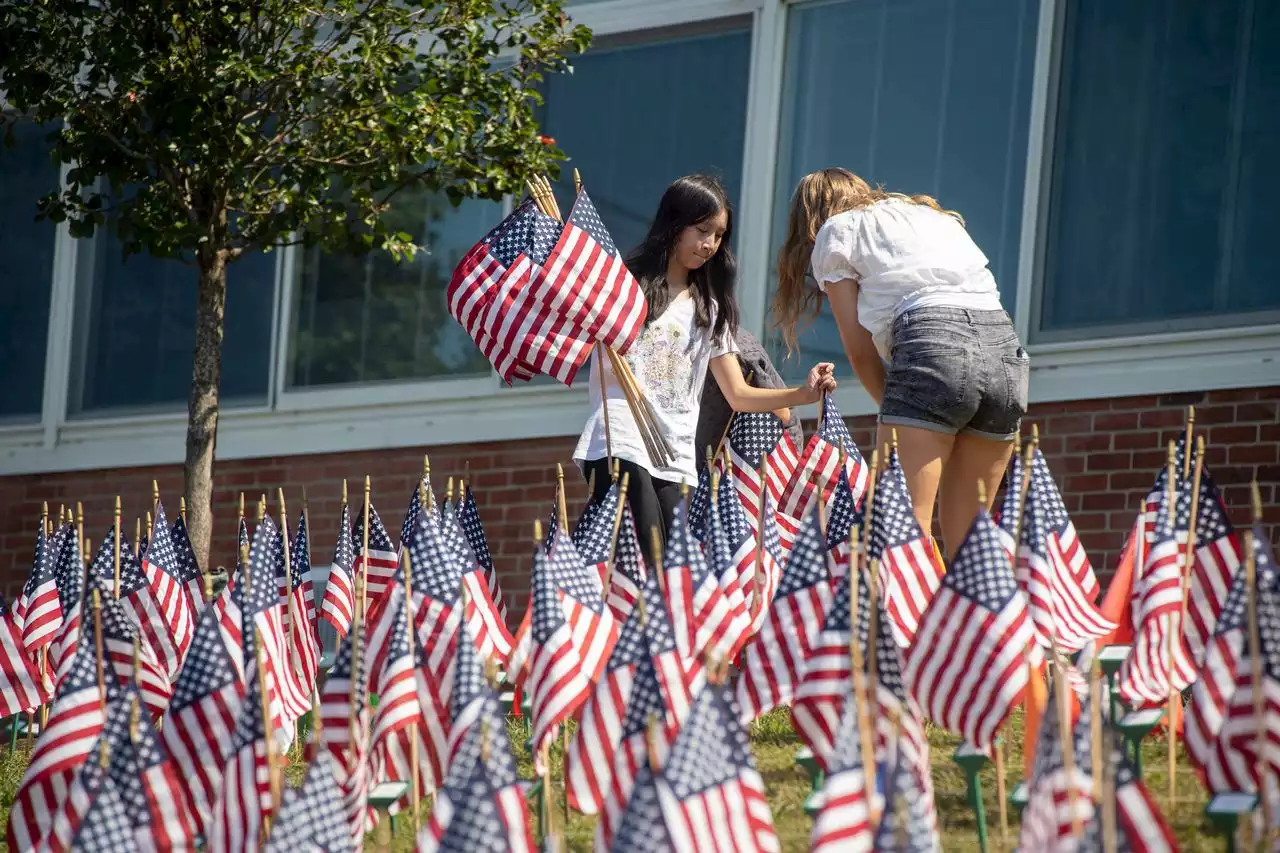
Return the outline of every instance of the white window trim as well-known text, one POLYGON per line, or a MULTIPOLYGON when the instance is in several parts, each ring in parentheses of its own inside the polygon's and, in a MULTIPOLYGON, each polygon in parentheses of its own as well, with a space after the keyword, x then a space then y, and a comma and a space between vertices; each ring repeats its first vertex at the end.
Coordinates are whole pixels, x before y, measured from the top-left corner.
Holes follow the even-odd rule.
MULTIPOLYGON (((283 250, 277 264, 268 404, 222 411, 218 440, 219 460, 568 437, 578 434, 585 416, 586 392, 555 385, 502 388, 496 375, 285 391, 289 314, 299 249, 283 250)), ((1032 403, 1276 385, 1280 378, 1280 325, 1253 326, 1032 345, 1032 403)), ((741 297, 745 327, 762 334, 765 327, 778 132, 788 0, 614 0, 569 9, 575 20, 604 35, 752 14, 753 30, 743 166, 741 297)), ((182 462, 186 412, 66 419, 78 245, 64 222, 56 237, 42 422, 0 426, 0 476, 178 463, 182 462)), ((1033 85, 1016 300, 1016 326, 1026 340, 1035 298, 1043 193, 1055 105, 1057 51, 1063 0, 1041 0, 1033 85)), ((846 415, 872 415, 876 407, 855 382, 847 382, 835 396, 846 415)))

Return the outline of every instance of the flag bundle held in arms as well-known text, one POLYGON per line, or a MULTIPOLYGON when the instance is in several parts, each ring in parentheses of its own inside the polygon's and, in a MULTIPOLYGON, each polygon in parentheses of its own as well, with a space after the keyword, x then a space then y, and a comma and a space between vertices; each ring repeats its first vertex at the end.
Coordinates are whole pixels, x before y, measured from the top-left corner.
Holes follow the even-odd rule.
POLYGON ((997 528, 981 506, 976 520, 958 551, 952 566, 920 620, 915 642, 905 652, 904 681, 924 712, 937 723, 958 734, 975 747, 986 752, 1014 706, 1021 702, 1028 679, 1027 651, 1033 636, 1025 600, 1018 587, 997 528))

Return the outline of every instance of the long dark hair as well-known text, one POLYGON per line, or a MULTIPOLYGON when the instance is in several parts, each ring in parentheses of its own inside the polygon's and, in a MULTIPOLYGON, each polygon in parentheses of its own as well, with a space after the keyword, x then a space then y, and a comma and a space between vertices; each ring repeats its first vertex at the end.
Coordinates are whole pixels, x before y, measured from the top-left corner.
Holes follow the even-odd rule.
POLYGON ((739 323, 739 313, 735 295, 736 279, 736 260, 732 252, 733 212, 724 188, 715 177, 697 174, 676 179, 664 192, 645 240, 625 258, 626 266, 640 282, 648 304, 647 324, 664 313, 670 301, 666 278, 670 253, 685 228, 698 224, 722 211, 726 212, 727 226, 717 253, 698 269, 690 271, 689 278, 695 310, 695 323, 700 328, 711 326, 711 307, 713 299, 717 308, 712 338, 720 338, 726 330, 731 335, 736 335, 739 323))

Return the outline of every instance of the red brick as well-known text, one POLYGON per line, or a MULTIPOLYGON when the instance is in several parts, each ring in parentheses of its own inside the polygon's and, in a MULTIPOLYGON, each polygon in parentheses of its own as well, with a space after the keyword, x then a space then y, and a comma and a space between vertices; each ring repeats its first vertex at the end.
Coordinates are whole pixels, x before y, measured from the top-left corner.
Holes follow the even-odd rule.
POLYGON ((1169 427, 1180 425, 1185 422, 1185 412, 1180 409, 1154 409, 1140 412, 1139 425, 1142 429, 1169 427))
POLYGON ((1223 389, 1210 392, 1209 397, 1209 401, 1228 401, 1232 402, 1245 401, 1250 401, 1258 399, 1258 389, 1223 389))
POLYGON ((1209 432, 1208 441, 1215 444, 1230 445, 1256 442, 1258 438, 1258 429, 1256 425, 1241 425, 1219 426, 1212 428, 1209 432))
POLYGON ((1094 428, 1099 431, 1106 431, 1135 430, 1139 428, 1141 413, 1137 411, 1121 412, 1100 413, 1094 417, 1094 428))
POLYGON ((1127 432, 1112 434, 1112 444, 1115 450, 1133 450, 1157 448, 1162 446, 1159 434, 1150 432, 1127 432))
POLYGON ((1108 401, 1107 407, 1114 411, 1129 411, 1150 409, 1158 407, 1158 397, 1154 395, 1142 396, 1122 398, 1115 398, 1108 401))
POLYGON ((1111 492, 1101 492, 1093 494, 1085 494, 1082 498, 1081 508, 1085 511, 1112 510, 1117 510, 1125 508, 1129 502, 1123 494, 1111 492))
POLYGON ((1273 401, 1262 401, 1262 402, 1238 404, 1236 408, 1236 422, 1243 423, 1257 421, 1271 425, 1275 424, 1280 417, 1280 403, 1273 401))
POLYGON ((1073 414, 1069 415, 1055 415, 1048 420, 1048 430, 1055 434, 1064 434, 1088 432, 1094 428, 1094 416, 1087 414, 1073 414))
POLYGON ((1128 469, 1131 463, 1132 454, 1125 452, 1115 452, 1111 453, 1092 453, 1087 456, 1087 470, 1092 471, 1116 471, 1128 469))
POLYGON ((1067 436, 1065 443, 1065 450, 1070 453, 1106 451, 1111 449, 1112 435, 1105 433, 1100 432, 1067 436))
POLYGON ((1108 487, 1108 474, 1083 474, 1065 478, 1063 485, 1066 493, 1083 493, 1105 491, 1108 487))
POLYGON ((1280 462, 1280 444, 1274 443, 1259 443, 1261 444, 1234 445, 1228 448, 1228 458, 1231 465, 1259 465, 1280 462))

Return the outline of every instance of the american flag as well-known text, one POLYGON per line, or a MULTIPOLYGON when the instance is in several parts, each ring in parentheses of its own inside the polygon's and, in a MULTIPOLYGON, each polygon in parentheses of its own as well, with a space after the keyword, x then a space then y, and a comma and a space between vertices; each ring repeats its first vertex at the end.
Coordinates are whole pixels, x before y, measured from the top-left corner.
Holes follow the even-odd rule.
POLYGON ((701 548, 689 531, 685 504, 675 506, 668 533, 663 569, 673 629, 684 658, 700 661, 709 655, 712 660, 727 657, 727 651, 737 638, 729 633, 734 615, 715 574, 708 565, 701 548))
MULTIPOLYGON (((258 676, 259 668, 253 664, 261 651, 255 632, 245 637, 245 661, 250 670, 247 677, 247 689, 229 745, 230 756, 223 770, 210 830, 207 835, 205 849, 209 853, 256 853, 260 848, 261 829, 277 805, 272 799, 268 745, 268 724, 263 718, 262 691, 270 689, 258 676)), ((261 539, 261 523, 255 535, 255 549, 261 539)), ((246 619, 246 628, 253 632, 252 622, 246 619)), ((251 585, 260 586, 262 581, 255 579, 251 585)))
POLYGON ((906 480, 896 449, 892 449, 886 466, 880 475, 871 509, 870 560, 879 561, 883 592, 898 644, 904 648, 910 646, 915 636, 920 616, 932 598, 945 571, 931 537, 922 529, 915 516, 906 480))
POLYGON ((852 561, 858 540, 854 538, 858 535, 863 521, 865 502, 856 505, 846 470, 838 472, 837 481, 828 505, 827 546, 833 557, 831 569, 834 580, 845 573, 852 561))
MULTIPOLYGON (((1014 537, 1019 535, 1019 526, 1021 518, 1021 492, 1024 482, 1024 469, 1022 453, 1014 452, 1006 476, 1004 493, 996 518, 1010 563, 1017 565, 1017 543, 1014 537)), ((1019 569, 1015 568, 1019 583, 1024 583, 1024 579, 1019 569)))
POLYGON ((1073 823, 1077 820, 1082 824, 1090 820, 1095 809, 1092 795, 1091 716, 1087 698, 1081 701, 1081 714, 1070 735, 1073 744, 1074 774, 1069 774, 1066 769, 1064 747, 1060 731, 1060 709, 1052 683, 1049 687, 1049 698, 1041 722, 1031 778, 1028 783, 1028 800, 1023 812, 1020 848, 1024 850, 1050 851, 1076 849, 1063 843, 1074 831, 1073 823))
MULTIPOLYGON (((447 290, 448 310, 492 362, 496 353, 496 344, 491 329, 485 321, 487 310, 496 297, 496 289, 514 263, 531 241, 534 222, 543 217, 533 199, 527 199, 505 218, 467 253, 455 269, 447 290)), ((524 379, 532 378, 534 371, 522 362, 517 367, 517 375, 524 379)))
POLYGON ((1037 641, 1042 649, 1049 649, 1054 641, 1062 652, 1074 653, 1115 630, 1116 625, 1104 615, 1085 591, 1090 586, 1097 588, 1091 567, 1069 519, 1043 457, 1037 448, 1024 510, 1022 537, 1019 558, 1019 577, 1028 599, 1037 641))
POLYGON ((33 657, 38 650, 47 646, 54 640, 62 622, 62 613, 55 576, 55 565, 56 555, 51 548, 51 543, 41 530, 37 538, 32 568, 10 619, 20 631, 22 644, 33 657))
POLYGON ((49 685, 25 649, 13 616, 6 604, 0 598, 0 717, 7 717, 28 711, 47 702, 50 697, 49 685))
MULTIPOLYGON (((1177 841, 1170 826, 1130 762, 1112 731, 1104 729, 1104 749, 1109 754, 1116 813, 1115 853, 1175 853, 1178 849, 1177 841)), ((1104 836, 1102 809, 1096 808, 1092 819, 1085 824, 1083 837, 1077 849, 1083 851, 1103 850, 1104 836)))
POLYGON ((762 627, 743 650, 742 669, 737 688, 737 701, 749 721, 777 706, 791 702, 832 599, 831 585, 819 521, 815 511, 802 529, 782 572, 776 596, 762 627))
POLYGON ((101 593, 100 615, 104 653, 111 661, 122 687, 136 686, 147 711, 157 719, 165 713, 173 693, 173 686, 165 670, 146 640, 129 619, 120 603, 105 593, 101 593), (134 667, 135 652, 138 664, 134 667))
MULTIPOLYGON (((1257 789, 1255 765, 1257 722, 1254 713, 1253 663, 1248 631, 1248 591, 1246 574, 1238 573, 1221 612, 1186 714, 1185 737, 1188 753, 1211 791, 1249 791, 1257 789)), ((1253 545, 1256 569, 1255 590, 1263 680, 1263 711, 1268 737, 1275 737, 1280 726, 1280 708, 1270 698, 1280 678, 1280 572, 1261 526, 1254 529, 1253 545)))
POLYGON ((718 652, 732 661, 750 638, 753 619, 750 601, 754 599, 758 546, 749 522, 736 496, 736 489, 730 477, 719 478, 717 498, 712 504, 708 551, 712 567, 728 610, 724 634, 726 641, 718 652))
MULTIPOLYGON (((364 512, 357 516, 352 536, 355 549, 354 574, 364 574, 367 586, 366 593, 370 610, 374 610, 383 597, 399 567, 398 552, 371 503, 368 507, 369 531, 367 563, 364 549, 364 512)), ((369 625, 373 620, 372 614, 369 619, 369 625)))
POLYGON ((174 546, 162 503, 157 502, 154 526, 151 538, 142 556, 142 567, 163 620, 161 627, 168 633, 168 638, 176 658, 166 660, 171 678, 175 676, 189 647, 194 629, 194 621, 186 587, 188 580, 180 570, 178 554, 174 546))
POLYGON ((1182 551, 1176 535, 1177 529, 1186 529, 1189 523, 1190 493, 1181 489, 1172 507, 1167 496, 1160 501, 1155 520, 1155 537, 1145 555, 1145 560, 1135 584, 1135 608, 1138 614, 1132 648, 1119 673, 1119 691, 1126 702, 1135 706, 1166 703, 1172 691, 1181 691, 1194 682, 1197 674, 1195 664, 1179 625, 1182 606, 1182 551))
POLYGON ((688 513, 690 530, 697 540, 705 544, 710 523, 711 489, 712 473, 718 471, 723 475, 723 456, 716 456, 710 466, 703 468, 699 475, 698 483, 690 498, 688 513))
POLYGON ((290 619, 289 644, 296 650, 298 681, 303 693, 310 697, 314 691, 319 670, 320 643, 316 621, 315 599, 311 571, 308 520, 305 509, 299 516, 295 534, 290 550, 290 595, 293 605, 290 619))
POLYGON ((606 596, 606 603, 619 625, 629 617, 646 579, 647 575, 632 513, 629 505, 624 505, 622 519, 619 528, 612 571, 606 596))
POLYGON ((597 844, 597 849, 607 849, 614 853, 662 853, 678 849, 667 828, 653 771, 646 762, 637 769, 630 797, 624 804, 625 809, 618 819, 618 829, 613 835, 612 845, 606 848, 597 844))
POLYGON ((468 484, 458 511, 458 520, 479 566, 482 570, 493 602, 501 619, 504 624, 507 617, 507 608, 497 573, 480 517, 473 490, 468 484))
POLYGON ((858 710, 854 701, 846 700, 825 776, 817 813, 814 817, 810 841, 812 853, 871 853, 874 829, 871 823, 871 804, 867 802, 866 771, 864 766, 858 710))
MULTIPOLYGON (((386 633, 382 656, 374 658, 370 686, 379 699, 373 721, 371 746, 373 778, 377 780, 409 781, 423 776, 414 766, 412 750, 413 739, 422 737, 426 728, 426 712, 419 700, 416 671, 417 663, 409 618, 412 602, 405 592, 402 580, 397 580, 397 586, 388 593, 379 621, 386 633)), ((425 783, 431 786, 438 784, 438 777, 426 776, 425 783)), ((428 758, 419 750, 419 769, 428 758)), ((405 798, 403 805, 412 807, 411 796, 405 798)))
POLYGON ((930 719, 958 734, 979 750, 987 751, 1011 710, 1021 701, 1028 681, 1027 649, 1034 636, 1025 598, 1020 593, 997 528, 982 507, 932 601, 922 616, 915 643, 904 652, 904 678, 910 693, 930 719))
POLYGON ((587 505, 572 532, 572 539, 585 564, 596 571, 600 580, 602 591, 605 577, 607 573, 614 540, 614 525, 620 499, 619 484, 614 482, 601 500, 591 502, 587 505))
POLYGON ((781 846, 774 828, 763 782, 751 754, 747 733, 740 719, 741 715, 727 686, 709 685, 700 691, 685 723, 676 738, 658 776, 657 787, 667 830, 676 842, 675 849, 707 851, 780 851, 781 846))
POLYGON ((778 501, 779 512, 795 518, 804 518, 818 495, 824 503, 828 501, 840 475, 840 458, 843 451, 845 473, 851 485, 855 504, 861 504, 868 487, 869 472, 831 396, 824 394, 819 428, 808 441, 790 481, 778 501))
POLYGON ((55 576, 62 619, 55 638, 48 648, 47 670, 52 676, 55 687, 59 685, 71 666, 80 643, 85 591, 85 573, 76 529, 71 524, 64 524, 55 535, 53 541, 56 548, 55 576))
POLYGON ((362 644, 362 638, 353 633, 340 643, 333 665, 322 686, 320 701, 321 730, 320 739, 332 762, 332 771, 342 794, 343 806, 342 810, 351 842, 360 845, 369 826, 367 799, 370 783, 369 755, 366 734, 369 728, 368 679, 367 659, 352 646, 362 644))
POLYGON ((242 616, 242 631, 245 636, 246 666, 251 665, 255 659, 249 655, 250 643, 246 640, 257 631, 258 651, 262 658, 266 681, 263 687, 269 699, 273 728, 287 744, 292 734, 294 721, 310 709, 310 700, 292 666, 289 646, 284 627, 284 604, 279 593, 284 569, 284 536, 271 517, 267 515, 256 527, 249 555, 249 580, 244 596, 244 610, 242 616))
POLYGON ((540 371, 571 385, 576 372, 590 354, 592 341, 598 341, 623 354, 643 328, 647 306, 638 282, 630 273, 585 190, 579 194, 562 230, 554 220, 538 220, 537 234, 502 283, 502 292, 488 310, 488 323, 502 339, 505 358, 495 365, 504 379, 511 380, 510 362, 519 354, 540 371))
POLYGON ((72 843, 100 786, 105 783, 112 786, 126 806, 126 816, 133 829, 134 840, 140 850, 175 851, 194 849, 196 831, 184 801, 177 770, 170 760, 154 728, 142 712, 143 700, 136 688, 126 684, 108 707, 105 726, 73 782, 60 812, 55 818, 44 850, 59 853, 73 849, 72 843), (106 743, 107 768, 101 764, 103 739, 106 743))
POLYGON ((201 833, 207 835, 216 797, 222 781, 222 773, 230 754, 231 740, 244 699, 245 686, 244 657, 241 623, 243 584, 237 584, 230 593, 220 597, 221 606, 207 607, 199 616, 188 657, 177 680, 161 730, 165 746, 179 769, 187 803, 201 833))
POLYGON ((170 679, 176 679, 182 666, 186 649, 180 654, 174 636, 165 617, 165 607, 139 561, 125 545, 126 537, 121 533, 120 588, 119 599, 130 619, 139 629, 163 665, 170 679))
POLYGON ((421 853, 471 853, 476 850, 486 853, 531 853, 535 848, 527 807, 497 696, 490 692, 485 699, 476 724, 470 729, 451 765, 444 789, 439 793, 428 824, 419 832, 417 850, 421 853))
POLYGON ((439 521, 441 537, 450 557, 457 565, 462 581, 468 592, 465 620, 471 623, 480 642, 487 647, 492 647, 489 653, 498 658, 500 664, 505 664, 511 653, 513 639, 506 626, 505 619, 494 600, 486 578, 463 530, 454 504, 446 503, 439 521))
MULTIPOLYGON (((1227 594, 1242 562, 1243 548, 1238 535, 1228 518, 1220 491, 1206 470, 1202 470, 1197 512, 1194 562, 1191 566, 1183 633, 1195 662, 1203 662, 1205 648, 1208 643, 1227 594)), ((1184 528, 1179 528, 1179 541, 1185 543, 1184 528)))
MULTIPOLYGON (((64 802, 78 768, 91 758, 91 749, 104 725, 104 694, 99 690, 97 678, 98 663, 93 636, 90 632, 79 644, 66 675, 60 686, 46 724, 38 738, 10 811, 6 840, 10 851, 34 850, 46 838, 64 802)), ((112 701, 118 694, 117 680, 109 660, 102 661, 106 703, 112 701)))
MULTIPOLYGON (((732 472, 744 507, 755 528, 759 531, 761 524, 761 484, 760 471, 763 460, 768 459, 765 484, 768 493, 775 506, 782 496, 798 465, 799 457, 793 441, 779 418, 771 412, 755 413, 737 412, 734 416, 729 428, 728 439, 732 472)), ((767 521, 773 521, 772 513, 766 513, 767 521)))
POLYGON ((206 579, 199 566, 190 539, 185 520, 181 514, 174 521, 171 530, 171 540, 176 556, 177 576, 186 591, 193 623, 205 604, 205 589, 206 579))
POLYGON ((441 755, 440 769, 435 778, 443 780, 450 761, 459 750, 472 728, 479 720, 492 691, 487 679, 485 661, 479 653, 475 639, 468 626, 464 622, 457 646, 450 695, 446 697, 448 706, 447 729, 443 713, 433 715, 442 719, 428 721, 428 725, 440 726, 446 748, 437 752, 441 755))
POLYGON ((892 764, 888 767, 884 784, 884 809, 873 842, 873 849, 880 853, 934 853, 941 850, 940 839, 934 818, 935 812, 931 787, 923 782, 909 749, 905 749, 903 739, 898 738, 892 764))
POLYGON ((140 847, 129 820, 128 807, 115 785, 105 780, 94 793, 78 830, 71 842, 71 848, 78 853, 142 853, 149 848, 140 847))
POLYGON ((282 803, 277 813, 264 849, 265 853, 354 853, 360 848, 353 838, 343 812, 343 793, 335 778, 333 761, 327 752, 319 752, 310 763, 301 786, 287 789, 282 796, 282 803))
POLYGON ((617 634, 616 624, 597 596, 591 600, 594 589, 568 536, 552 529, 552 554, 547 554, 541 544, 535 547, 529 608, 520 627, 507 675, 531 697, 532 751, 535 757, 535 773, 541 775, 547 771, 543 747, 556 733, 560 724, 569 719, 587 698, 617 634), (599 659, 599 668, 589 668, 585 660, 588 655, 599 659), (570 582, 572 592, 562 586, 570 582))
POLYGON ((402 523, 399 542, 401 548, 407 547, 411 544, 413 535, 423 510, 422 499, 422 494, 426 493, 428 507, 427 516, 434 523, 437 516, 437 509, 431 489, 429 476, 424 475, 417 483, 412 491, 406 513, 402 523))
POLYGON ((344 637, 350 631, 356 607, 355 592, 355 546, 352 538, 349 505, 344 503, 340 517, 338 536, 326 585, 325 595, 321 607, 320 617, 334 627, 340 637, 344 637))
POLYGON ((582 708, 579 727, 570 743, 567 764, 568 802, 584 814, 602 813, 603 840, 608 844, 617 815, 625 808, 637 768, 645 763, 650 715, 655 716, 661 732, 676 731, 688 715, 697 685, 701 683, 701 667, 691 668, 690 661, 682 657, 660 587, 652 577, 644 585, 644 606, 633 609, 622 629, 606 667, 582 708))

